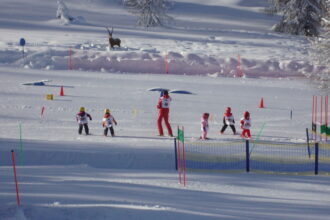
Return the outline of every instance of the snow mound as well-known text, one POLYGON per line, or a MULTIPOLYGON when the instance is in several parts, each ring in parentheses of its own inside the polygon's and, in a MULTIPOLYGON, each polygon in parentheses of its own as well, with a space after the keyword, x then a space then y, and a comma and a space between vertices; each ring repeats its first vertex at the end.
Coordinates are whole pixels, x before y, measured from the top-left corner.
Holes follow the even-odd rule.
POLYGON ((81 44, 73 47, 74 49, 61 50, 57 49, 48 49, 41 51, 28 51, 26 58, 22 59, 19 51, 8 53, 5 51, 0 52, 0 60, 2 55, 4 63, 17 66, 18 65, 30 69, 66 70, 70 68, 68 62, 72 62, 72 69, 87 71, 94 71, 128 73, 153 73, 160 74, 166 72, 165 66, 167 62, 169 74, 190 75, 211 75, 221 77, 234 77, 238 70, 238 64, 245 77, 253 78, 268 77, 280 78, 291 77, 304 77, 304 74, 314 71, 314 66, 306 61, 293 60, 288 61, 252 59, 242 58, 240 65, 237 57, 223 58, 219 58, 212 55, 202 55, 194 53, 183 54, 171 50, 167 55, 163 55, 154 50, 133 50, 129 48, 116 49, 108 52, 105 45, 85 44, 81 44))

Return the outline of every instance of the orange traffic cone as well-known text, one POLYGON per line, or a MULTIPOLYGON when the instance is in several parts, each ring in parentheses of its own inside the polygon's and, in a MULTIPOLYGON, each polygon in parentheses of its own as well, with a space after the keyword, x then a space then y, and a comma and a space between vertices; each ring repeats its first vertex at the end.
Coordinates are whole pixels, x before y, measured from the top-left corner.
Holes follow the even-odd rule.
POLYGON ((259 108, 265 108, 264 105, 264 101, 262 97, 259 104, 259 108))
POLYGON ((64 96, 64 93, 63 86, 61 86, 60 93, 59 95, 62 96, 64 96))

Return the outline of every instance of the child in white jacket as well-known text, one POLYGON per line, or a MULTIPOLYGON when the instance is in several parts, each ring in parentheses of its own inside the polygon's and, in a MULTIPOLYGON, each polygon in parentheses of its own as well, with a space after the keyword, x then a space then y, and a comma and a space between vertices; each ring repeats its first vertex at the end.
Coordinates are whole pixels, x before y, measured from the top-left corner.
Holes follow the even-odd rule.
POLYGON ((105 112, 104 116, 102 120, 102 126, 105 127, 104 132, 104 136, 107 136, 108 132, 109 129, 112 137, 115 136, 114 132, 113 125, 117 125, 117 123, 113 116, 110 114, 110 110, 109 109, 105 109, 104 112, 105 112))
POLYGON ((207 139, 207 135, 209 128, 208 120, 209 118, 209 113, 203 113, 201 120, 201 133, 202 131, 200 139, 203 140, 207 140, 208 138, 207 139))
POLYGON ((246 113, 245 111, 243 117, 240 122, 242 131, 241 137, 244 138, 251 138, 250 130, 251 124, 250 114, 247 110, 246 113))

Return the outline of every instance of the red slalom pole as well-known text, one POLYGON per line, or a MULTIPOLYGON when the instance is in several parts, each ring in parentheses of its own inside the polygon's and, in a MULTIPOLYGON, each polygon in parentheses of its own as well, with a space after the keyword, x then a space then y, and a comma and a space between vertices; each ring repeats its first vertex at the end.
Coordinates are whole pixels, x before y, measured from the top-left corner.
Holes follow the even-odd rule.
POLYGON ((328 133, 328 94, 325 98, 325 118, 326 130, 326 134, 325 139, 326 137, 326 142, 328 141, 328 137, 327 139, 328 133))
POLYGON ((324 140, 327 141, 327 96, 324 96, 324 119, 325 131, 325 135, 324 140))
POLYGON ((168 54, 166 54, 165 57, 165 73, 168 74, 169 72, 169 67, 168 58, 168 54))
POLYGON ((68 65, 68 69, 71 70, 73 69, 72 62, 72 49, 70 46, 69 51, 69 56, 68 65))
POLYGON ((19 194, 18 183, 17 179, 16 166, 15 158, 14 154, 14 150, 11 151, 12 160, 14 175, 15 184, 16 188, 16 196, 18 208, 20 205, 20 199, 19 194))
MULTIPOLYGON (((314 112, 315 106, 314 108, 315 104, 315 97, 313 94, 312 105, 312 126, 314 123, 314 112)), ((312 140, 314 138, 314 134, 312 130, 312 140)))
POLYGON ((317 115, 318 117, 317 110, 318 102, 318 98, 319 97, 315 96, 315 122, 316 126, 315 137, 315 141, 317 141, 317 115))
POLYGON ((241 62, 240 55, 238 55, 237 60, 236 75, 236 77, 242 77, 242 75, 241 62))
MULTIPOLYGON (((321 104, 320 117, 320 125, 322 128, 323 122, 323 96, 320 97, 321 101, 320 99, 321 104)), ((320 133, 320 141, 322 141, 322 133, 320 133)))

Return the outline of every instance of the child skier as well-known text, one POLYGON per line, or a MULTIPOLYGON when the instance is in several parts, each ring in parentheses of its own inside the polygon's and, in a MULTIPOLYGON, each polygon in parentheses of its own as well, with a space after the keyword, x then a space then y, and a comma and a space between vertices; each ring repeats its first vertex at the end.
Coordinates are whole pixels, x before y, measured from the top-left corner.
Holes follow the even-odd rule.
POLYGON ((80 109, 78 113, 76 115, 76 119, 79 125, 78 132, 81 136, 82 132, 83 128, 84 128, 86 135, 89 135, 88 121, 88 117, 91 121, 92 119, 91 115, 85 112, 85 108, 84 107, 80 107, 80 109))
POLYGON ((207 140, 208 138, 207 139, 207 135, 209 128, 208 122, 209 114, 210 113, 203 113, 201 120, 201 131, 202 133, 200 139, 203 140, 207 140))
POLYGON ((232 130, 234 135, 236 134, 236 130, 234 125, 235 123, 233 115, 231 112, 231 108, 229 107, 227 107, 223 117, 223 126, 220 132, 222 134, 223 134, 227 127, 230 126, 232 130))
POLYGON ((250 114, 247 110, 245 113, 244 111, 244 116, 241 120, 240 122, 242 131, 241 137, 244 138, 251 138, 250 131, 251 123, 250 114))
POLYGON ((113 116, 110 114, 110 110, 109 109, 105 109, 104 112, 105 113, 102 121, 102 126, 105 127, 104 132, 104 136, 107 136, 108 132, 109 129, 112 137, 115 136, 114 132, 113 125, 117 125, 117 123, 113 116))

